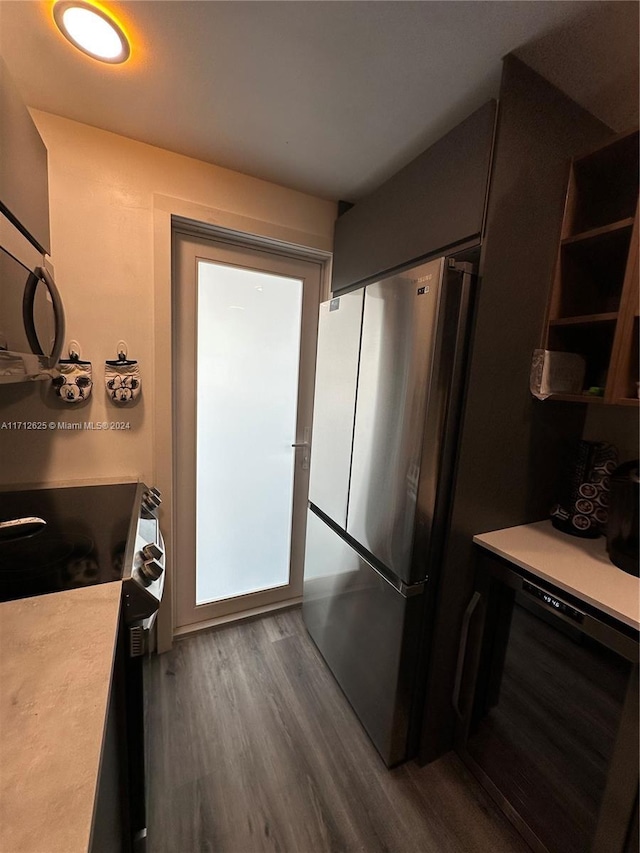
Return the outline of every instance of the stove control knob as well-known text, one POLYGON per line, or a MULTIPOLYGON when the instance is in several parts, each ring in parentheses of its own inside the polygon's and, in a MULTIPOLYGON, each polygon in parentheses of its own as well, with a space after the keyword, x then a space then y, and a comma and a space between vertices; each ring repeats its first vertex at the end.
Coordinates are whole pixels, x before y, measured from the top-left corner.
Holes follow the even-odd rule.
POLYGON ((159 490, 153 488, 144 492, 142 499, 143 505, 146 510, 151 513, 154 514, 161 504, 162 501, 159 490))
POLYGON ((151 559, 144 562, 140 567, 140 571, 144 578, 146 580, 150 582, 157 580, 161 575, 164 569, 161 563, 154 559, 151 559))
POLYGON ((162 502, 161 493, 156 487, 152 487, 145 493, 145 497, 153 504, 158 507, 162 502))
POLYGON ((163 555, 163 551, 157 544, 153 543, 149 543, 141 549, 141 555, 144 562, 151 560, 160 560, 163 555))

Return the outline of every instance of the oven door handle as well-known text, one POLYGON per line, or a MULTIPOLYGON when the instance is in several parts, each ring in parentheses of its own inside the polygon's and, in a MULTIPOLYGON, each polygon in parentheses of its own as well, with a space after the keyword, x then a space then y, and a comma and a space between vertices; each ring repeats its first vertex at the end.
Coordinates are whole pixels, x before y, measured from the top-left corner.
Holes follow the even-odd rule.
POLYGON ((11 519, 6 521, 0 522, 0 542, 11 541, 30 537, 43 530, 46 526, 46 521, 39 517, 32 516, 28 517, 11 519))
POLYGON ((466 609, 463 617, 458 654, 455 676, 454 688, 452 696, 452 701, 455 712, 458 718, 462 720, 464 715, 460 707, 460 698, 464 668, 466 657, 469 629, 472 617, 482 597, 480 591, 475 591, 466 609))

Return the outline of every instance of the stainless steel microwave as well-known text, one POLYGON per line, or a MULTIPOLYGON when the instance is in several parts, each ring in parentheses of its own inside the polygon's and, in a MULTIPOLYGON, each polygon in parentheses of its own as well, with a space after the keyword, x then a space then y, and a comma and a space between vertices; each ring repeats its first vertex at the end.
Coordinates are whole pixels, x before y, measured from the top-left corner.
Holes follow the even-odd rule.
POLYGON ((45 258, 4 215, 0 214, 0 384, 48 378, 59 359, 63 344, 65 326, 63 305, 54 280, 52 270, 45 258))
POLYGON ((3 62, 0 57, 0 210, 0 384, 48 377, 58 361, 62 347, 64 332, 64 314, 61 300, 54 282, 51 265, 44 258, 50 251, 48 192, 48 159, 46 147, 3 62))

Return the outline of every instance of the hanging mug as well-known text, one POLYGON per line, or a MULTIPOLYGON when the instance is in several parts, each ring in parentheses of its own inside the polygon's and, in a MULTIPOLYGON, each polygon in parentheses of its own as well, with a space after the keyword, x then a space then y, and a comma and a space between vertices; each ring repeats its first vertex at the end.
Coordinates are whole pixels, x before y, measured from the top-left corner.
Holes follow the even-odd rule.
POLYGON ((81 361, 78 356, 58 361, 57 368, 60 375, 53 379, 53 385, 57 395, 66 403, 79 403, 88 399, 91 394, 92 386, 92 366, 90 361, 81 361))
POLYGON ((120 404, 128 404, 136 400, 139 395, 141 386, 139 366, 137 361, 127 359, 121 354, 117 360, 109 360, 105 362, 105 385, 107 393, 113 402, 120 404))

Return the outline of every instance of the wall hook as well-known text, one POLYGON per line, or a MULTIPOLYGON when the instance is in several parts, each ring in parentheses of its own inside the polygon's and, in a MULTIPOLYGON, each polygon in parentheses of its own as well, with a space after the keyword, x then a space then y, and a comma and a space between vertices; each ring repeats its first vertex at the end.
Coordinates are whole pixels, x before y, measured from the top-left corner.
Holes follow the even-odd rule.
POLYGON ((128 346, 126 342, 121 340, 117 344, 116 351, 117 357, 116 359, 108 360, 105 363, 110 366, 131 366, 137 364, 137 360, 128 360, 128 346))

